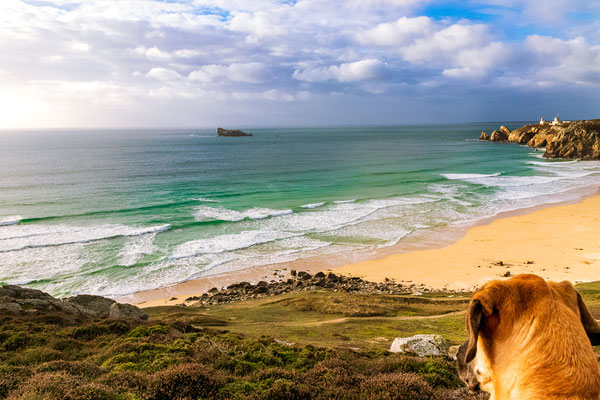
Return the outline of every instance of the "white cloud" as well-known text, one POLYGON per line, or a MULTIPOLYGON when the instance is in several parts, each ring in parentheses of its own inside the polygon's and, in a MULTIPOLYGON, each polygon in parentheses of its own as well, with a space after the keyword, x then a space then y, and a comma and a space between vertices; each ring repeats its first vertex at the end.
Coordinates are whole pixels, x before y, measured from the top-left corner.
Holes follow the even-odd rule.
POLYGON ((136 55, 143 56, 151 60, 164 61, 171 59, 171 55, 167 52, 162 51, 156 47, 148 48, 143 46, 139 46, 132 50, 132 53, 136 55))
POLYGON ((539 65, 534 74, 540 81, 544 81, 548 84, 559 84, 570 83, 579 85, 594 84, 600 84, 600 46, 592 46, 581 36, 568 41, 546 36, 532 35, 527 37, 524 43, 525 54, 534 59, 534 65, 539 65))
POLYGON ((80 42, 74 42, 71 47, 74 51, 78 52, 87 53, 90 51, 90 45, 86 43, 80 42))
POLYGON ((394 22, 380 24, 373 28, 361 32, 356 35, 357 40, 361 43, 366 45, 389 46, 404 46, 414 42, 415 39, 431 34, 434 28, 434 24, 430 18, 423 16, 412 18, 402 17, 394 22))
POLYGON ((272 19, 270 14, 264 11, 261 11, 253 13, 240 13, 233 17, 229 23, 228 27, 233 31, 248 33, 254 40, 266 37, 277 36, 285 34, 286 31, 282 25, 278 25, 275 20, 272 19))
MULTIPOLYGON (((485 24, 457 18, 442 19, 418 14, 420 5, 438 6, 430 0, 301 0, 293 2, 281 0, 49 0, 41 2, 18 0, 0 0, 0 50, 3 72, 0 78, 0 91, 4 99, 15 97, 15 104, 34 103, 36 112, 12 112, 26 123, 67 114, 53 108, 50 98, 84 113, 87 96, 140 108, 145 101, 143 113, 162 113, 168 101, 180 102, 196 110, 196 102, 210 99, 210 105, 235 99, 245 106, 264 101, 287 104, 307 99, 334 99, 339 105, 362 101, 372 105, 395 96, 401 100, 416 93, 420 98, 435 99, 445 90, 475 91, 493 85, 522 90, 527 87, 597 87, 600 83, 600 55, 597 18, 600 5, 584 0, 558 0, 550 6, 542 0, 482 0, 483 9, 470 0, 456 3, 487 15, 491 22, 485 24), (533 35, 526 37, 519 32, 535 30, 540 21, 551 21, 543 26, 547 36, 533 35), (589 21, 571 16, 583 10, 592 16, 589 21)), ((318 107, 309 108, 310 101, 303 105, 305 113, 319 113, 318 107)), ((107 121, 110 117, 98 116, 95 121, 107 121)))
POLYGON ((438 60, 442 61, 455 58, 462 51, 468 49, 480 48, 485 46, 489 43, 488 39, 487 26, 479 24, 474 25, 460 24, 454 24, 445 28, 437 30, 427 37, 419 38, 409 45, 401 49, 402 54, 407 61, 416 62, 429 62, 438 60))
POLYGON ((295 79, 308 82, 322 82, 332 80, 336 80, 340 82, 355 82, 367 80, 380 79, 386 76, 387 70, 387 65, 379 60, 373 59, 367 59, 359 61, 326 67, 316 68, 307 68, 303 70, 296 70, 293 75, 295 79))
POLYGON ((205 83, 212 83, 221 80, 226 79, 233 82, 251 83, 258 84, 266 81, 273 75, 267 66, 261 63, 251 62, 253 63, 233 63, 227 66, 223 65, 205 65, 189 74, 189 80, 205 83))
POLYGON ((168 69, 160 67, 155 67, 150 70, 146 75, 147 77, 157 79, 163 81, 169 81, 182 79, 181 75, 175 71, 168 69))
POLYGON ((488 26, 481 24, 471 24, 463 22, 451 24, 435 21, 427 17, 421 17, 409 18, 403 17, 394 22, 381 24, 371 29, 360 32, 355 37, 361 44, 392 48, 400 54, 405 61, 414 64, 440 68, 444 76, 456 79, 477 78, 484 76, 487 70, 506 63, 510 53, 509 46, 499 42, 493 42, 490 38, 488 26))

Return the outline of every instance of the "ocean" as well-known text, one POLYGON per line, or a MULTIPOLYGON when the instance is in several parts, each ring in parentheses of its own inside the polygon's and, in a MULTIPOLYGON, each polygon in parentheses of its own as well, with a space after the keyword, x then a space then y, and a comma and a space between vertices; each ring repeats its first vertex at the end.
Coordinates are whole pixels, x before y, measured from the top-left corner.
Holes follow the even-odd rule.
MULTIPOLYGON (((445 227, 464 225, 508 211, 542 204, 573 200, 595 191, 600 182, 600 163, 542 159, 542 152, 520 145, 476 141, 482 129, 491 132, 499 123, 385 127, 252 129, 253 137, 219 138, 213 129, 10 132, 0 132, 0 283, 25 285, 59 296, 87 293, 116 297, 217 273, 313 256, 330 256, 399 245, 416 237, 435 236, 445 227)), ((511 130, 525 123, 506 124, 511 130)))

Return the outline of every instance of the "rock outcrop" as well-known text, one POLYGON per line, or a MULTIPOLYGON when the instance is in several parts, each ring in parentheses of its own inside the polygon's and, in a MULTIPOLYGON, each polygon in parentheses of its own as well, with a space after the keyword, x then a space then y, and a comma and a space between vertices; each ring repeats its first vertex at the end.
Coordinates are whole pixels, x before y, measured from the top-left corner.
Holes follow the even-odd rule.
POLYGON ((62 300, 54 298, 53 296, 39 290, 10 285, 0 286, 0 310, 15 313, 31 312, 46 313, 57 312, 89 318, 100 319, 110 318, 115 319, 129 319, 144 320, 148 318, 147 314, 142 310, 135 306, 127 304, 120 304, 113 300, 99 296, 89 295, 80 295, 62 300))
POLYGON ((396 338, 393 342, 390 348, 390 352, 395 353, 413 353, 420 357, 433 356, 448 356, 449 348, 450 348, 449 343, 446 339, 439 335, 432 335, 420 334, 410 337, 400 338, 396 338))
POLYGON ((479 139, 482 140, 489 140, 490 138, 490 136, 484 131, 482 131, 479 139))
POLYGON ((231 137, 254 136, 250 133, 247 133, 241 130, 228 130, 221 128, 217 128, 217 135, 220 136, 231 137))
MULTIPOLYGON (((407 295, 421 292, 426 293, 430 291, 424 286, 406 282, 398 283, 391 280, 383 282, 374 282, 366 281, 358 277, 349 277, 328 272, 318 272, 312 275, 304 271, 297 271, 292 270, 290 279, 275 281, 260 281, 255 284, 247 282, 234 283, 226 288, 213 288, 200 296, 194 296, 186 298, 184 304, 195 306, 206 306, 216 304, 230 303, 268 296, 273 296, 304 291, 319 290, 339 292, 346 292, 376 294, 407 295)), ((468 300, 460 299, 443 301, 447 302, 468 303, 468 300)), ((411 298, 413 302, 427 302, 432 300, 427 299, 411 298)))
POLYGON ((491 134, 490 136, 490 140, 492 141, 499 142, 503 142, 508 141, 508 133, 507 135, 505 131, 498 130, 494 130, 491 134))
POLYGON ((545 124, 532 124, 510 131, 503 125, 486 139, 483 131, 479 139, 500 142, 509 142, 523 144, 537 148, 546 147, 545 158, 564 158, 588 160, 600 159, 600 119, 568 122, 563 122, 557 125, 545 124))

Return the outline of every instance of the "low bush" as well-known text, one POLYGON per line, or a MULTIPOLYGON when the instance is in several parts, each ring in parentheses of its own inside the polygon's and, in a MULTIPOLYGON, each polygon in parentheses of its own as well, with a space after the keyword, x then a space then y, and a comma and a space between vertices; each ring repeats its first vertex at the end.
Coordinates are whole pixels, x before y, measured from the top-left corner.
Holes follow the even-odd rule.
POLYGON ((32 400, 73 400, 78 399, 98 400, 225 399, 276 400, 333 399, 403 399, 420 400, 485 399, 467 392, 458 378, 453 362, 442 358, 422 358, 390 353, 384 350, 353 351, 346 349, 323 348, 309 345, 285 345, 266 336, 255 338, 213 329, 176 329, 183 326, 180 321, 123 322, 115 321, 82 322, 53 316, 47 324, 38 316, 6 317, 0 328, 1 351, 0 356, 0 398, 32 400))

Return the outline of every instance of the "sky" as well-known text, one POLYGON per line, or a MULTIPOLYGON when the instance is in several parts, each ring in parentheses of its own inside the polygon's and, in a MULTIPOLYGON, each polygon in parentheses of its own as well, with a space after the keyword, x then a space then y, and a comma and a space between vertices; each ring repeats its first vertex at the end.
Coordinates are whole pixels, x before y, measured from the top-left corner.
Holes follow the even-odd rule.
POLYGON ((600 118, 600 1, 590 0, 141 0, 0 0, 0 129, 155 127, 223 127, 230 128, 317 125, 374 125, 492 121, 522 121, 559 116, 563 119, 600 118))

